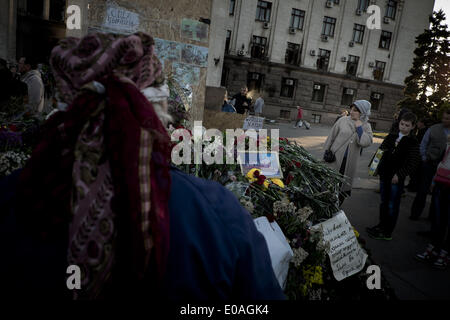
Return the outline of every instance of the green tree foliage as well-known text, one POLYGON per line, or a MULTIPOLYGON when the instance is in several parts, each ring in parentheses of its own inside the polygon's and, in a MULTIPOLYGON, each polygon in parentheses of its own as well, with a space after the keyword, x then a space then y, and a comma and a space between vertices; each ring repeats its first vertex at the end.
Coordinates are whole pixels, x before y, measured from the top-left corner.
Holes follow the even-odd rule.
POLYGON ((450 32, 447 25, 442 23, 445 21, 445 13, 441 10, 438 12, 434 12, 429 19, 431 25, 429 30, 426 30, 416 38, 417 47, 414 52, 415 56, 413 66, 410 70, 410 74, 405 80, 405 99, 399 102, 399 108, 407 107, 422 118, 427 118, 433 121, 437 121, 439 116, 439 110, 446 104, 450 103, 450 49, 449 44, 450 36, 450 32))

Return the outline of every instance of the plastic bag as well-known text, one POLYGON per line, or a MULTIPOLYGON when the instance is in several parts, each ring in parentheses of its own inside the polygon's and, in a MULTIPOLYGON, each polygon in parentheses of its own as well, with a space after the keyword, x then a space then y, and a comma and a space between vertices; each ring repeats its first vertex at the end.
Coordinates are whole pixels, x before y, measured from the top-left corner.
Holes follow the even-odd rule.
POLYGON ((282 289, 284 290, 289 269, 289 264, 294 255, 292 250, 278 224, 275 222, 270 223, 266 217, 260 217, 253 220, 259 233, 262 233, 266 241, 268 247, 273 269, 276 277, 282 289))

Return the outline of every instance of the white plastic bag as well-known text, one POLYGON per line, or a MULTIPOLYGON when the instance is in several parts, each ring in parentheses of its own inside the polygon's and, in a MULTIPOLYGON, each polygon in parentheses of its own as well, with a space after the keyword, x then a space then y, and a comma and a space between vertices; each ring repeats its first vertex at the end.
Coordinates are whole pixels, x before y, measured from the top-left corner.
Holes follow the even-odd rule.
POLYGON ((270 256, 273 269, 279 283, 283 290, 284 290, 287 278, 290 260, 292 259, 294 254, 278 224, 275 222, 270 223, 266 217, 260 217, 253 220, 258 231, 263 234, 264 237, 268 246, 270 256))

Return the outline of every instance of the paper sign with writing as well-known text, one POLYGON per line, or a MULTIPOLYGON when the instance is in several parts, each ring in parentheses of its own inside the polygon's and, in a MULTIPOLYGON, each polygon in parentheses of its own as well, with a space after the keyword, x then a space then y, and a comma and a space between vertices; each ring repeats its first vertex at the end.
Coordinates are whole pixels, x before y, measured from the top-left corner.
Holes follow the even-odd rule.
POLYGON ((263 128, 264 119, 266 118, 253 116, 248 116, 244 121, 243 130, 252 129, 258 130, 263 128))
POLYGON ((330 219, 312 227, 315 228, 322 228, 324 236, 324 240, 329 243, 329 248, 328 253, 334 276, 335 276, 336 280, 340 281, 359 272, 364 268, 367 257, 366 253, 360 246, 354 233, 353 228, 342 209, 337 215, 330 219))
POLYGON ((106 11, 105 19, 103 25, 103 27, 110 29, 124 32, 129 33, 135 32, 138 30, 139 22, 139 14, 135 13, 120 7, 115 4, 108 4, 106 11))

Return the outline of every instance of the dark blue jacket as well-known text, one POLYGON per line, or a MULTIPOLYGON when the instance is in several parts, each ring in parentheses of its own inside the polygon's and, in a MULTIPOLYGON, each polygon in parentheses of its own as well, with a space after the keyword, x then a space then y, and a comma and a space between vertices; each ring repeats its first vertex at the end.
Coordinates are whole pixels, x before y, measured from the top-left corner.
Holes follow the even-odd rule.
MULTIPOLYGON (((157 291, 157 298, 161 299, 194 301, 209 300, 276 300, 285 298, 272 269, 267 246, 264 237, 257 231, 251 216, 239 203, 233 194, 217 183, 190 176, 176 169, 171 169, 172 182, 171 195, 169 206, 170 216, 170 248, 166 275, 162 285, 157 291)), ((0 272, 7 281, 2 283, 2 291, 35 298, 50 297, 60 298, 71 295, 65 287, 66 279, 66 243, 41 243, 25 234, 17 224, 11 205, 18 172, 10 176, 0 181, 0 252, 2 252, 2 262, 0 266, 0 272)))

